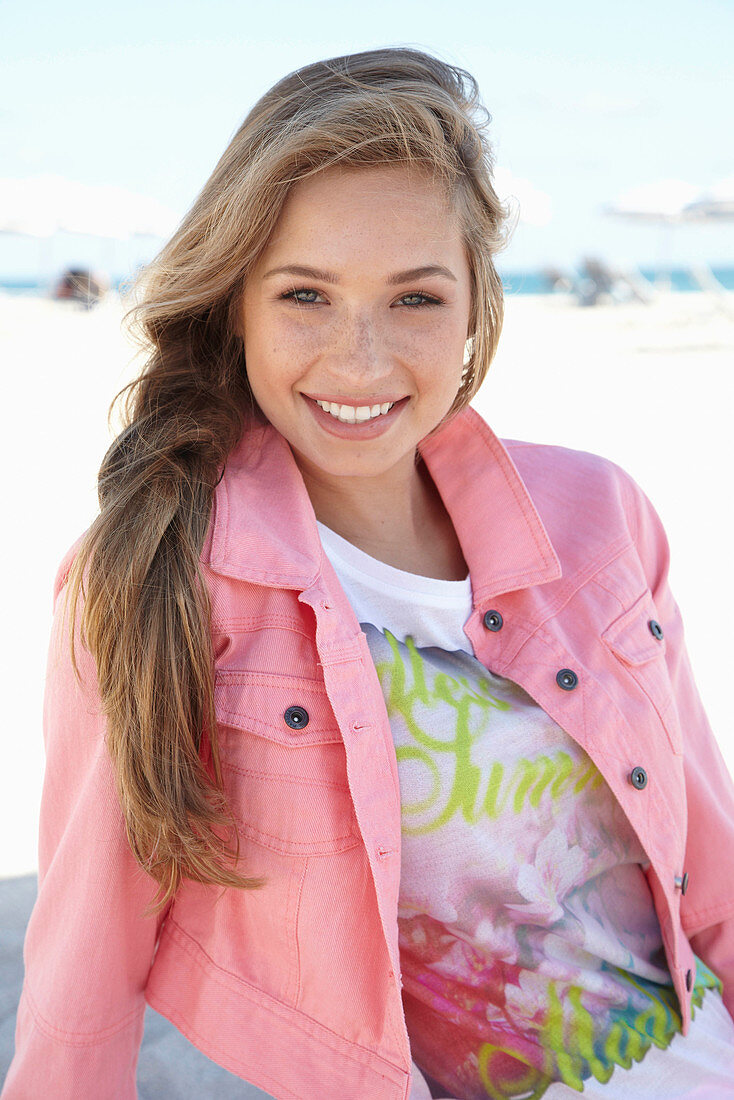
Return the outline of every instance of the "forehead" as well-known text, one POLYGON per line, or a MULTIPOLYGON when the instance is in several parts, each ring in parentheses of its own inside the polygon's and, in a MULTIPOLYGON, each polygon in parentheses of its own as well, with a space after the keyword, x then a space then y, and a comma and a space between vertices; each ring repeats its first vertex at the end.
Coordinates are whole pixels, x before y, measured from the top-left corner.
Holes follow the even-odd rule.
POLYGON ((291 188, 266 250, 270 255, 302 245, 312 248, 361 246, 388 248, 392 251, 429 244, 455 247, 461 240, 459 221, 444 185, 418 166, 386 165, 364 168, 333 166, 297 182, 291 188))

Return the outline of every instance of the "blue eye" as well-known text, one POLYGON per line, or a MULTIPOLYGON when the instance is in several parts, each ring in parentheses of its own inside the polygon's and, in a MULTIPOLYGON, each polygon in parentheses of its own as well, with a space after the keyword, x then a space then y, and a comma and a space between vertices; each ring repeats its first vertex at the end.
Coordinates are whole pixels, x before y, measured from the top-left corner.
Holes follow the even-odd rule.
POLYGON ((430 306, 442 304, 439 300, 422 292, 416 292, 404 296, 400 301, 404 302, 410 308, 418 308, 425 305, 430 306), (422 299, 419 301, 405 301, 408 299, 422 299))
POLYGON ((280 297, 284 300, 291 300, 301 304, 316 304, 315 298, 311 297, 307 298, 301 297, 301 295, 310 295, 317 296, 320 294, 316 290, 303 287, 304 288, 294 288, 289 291, 283 293, 280 297))

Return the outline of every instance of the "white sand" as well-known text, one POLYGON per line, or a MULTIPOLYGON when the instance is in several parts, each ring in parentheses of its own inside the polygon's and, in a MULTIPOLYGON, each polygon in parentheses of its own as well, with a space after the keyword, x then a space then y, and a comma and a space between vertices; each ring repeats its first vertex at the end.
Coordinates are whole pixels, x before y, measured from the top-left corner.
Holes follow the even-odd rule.
MULTIPOLYGON (((702 698, 730 769, 734 772, 734 741, 728 692, 734 653, 734 585, 727 573, 732 557, 732 413, 734 409, 734 302, 723 304, 699 295, 668 295, 653 305, 610 305, 581 309, 565 298, 517 297, 509 300, 499 352, 476 405, 501 436, 555 443, 604 454, 627 469, 652 499, 666 527, 672 549, 671 580, 686 626, 689 651, 702 698)), ((65 550, 93 519, 96 509, 96 472, 111 438, 106 422, 109 402, 129 377, 131 350, 119 332, 120 304, 113 299, 87 314, 66 303, 0 295, 0 353, 6 381, 6 424, 2 442, 8 496, 3 544, 5 587, 4 675, 5 759, 0 780, 0 878, 36 870, 36 829, 43 774, 42 699, 54 572, 65 550)))

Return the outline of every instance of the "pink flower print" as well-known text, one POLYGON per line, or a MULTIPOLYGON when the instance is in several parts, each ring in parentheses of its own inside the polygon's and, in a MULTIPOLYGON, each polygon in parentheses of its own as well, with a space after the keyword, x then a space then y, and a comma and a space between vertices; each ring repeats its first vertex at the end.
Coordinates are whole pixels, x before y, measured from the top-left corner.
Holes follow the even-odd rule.
POLYGON ((537 848, 534 863, 527 863, 521 866, 516 883, 517 889, 528 902, 507 905, 506 909, 525 923, 549 926, 564 917, 564 910, 561 903, 571 887, 579 882, 587 868, 587 858, 582 848, 578 846, 568 847, 566 837, 560 829, 556 828, 546 835, 537 848))
POLYGON ((473 939, 479 949, 486 952, 490 958, 515 961, 518 953, 518 945, 515 925, 507 920, 497 916, 493 914, 480 920, 476 926, 473 935, 473 939))
MULTIPOLYGON (((523 1033, 529 1030, 540 1030, 546 1022, 548 1013, 549 993, 549 978, 532 971, 523 971, 518 975, 517 984, 507 984, 505 991, 505 1005, 508 1021, 523 1033)), ((560 988, 561 995, 565 992, 566 986, 560 988)))

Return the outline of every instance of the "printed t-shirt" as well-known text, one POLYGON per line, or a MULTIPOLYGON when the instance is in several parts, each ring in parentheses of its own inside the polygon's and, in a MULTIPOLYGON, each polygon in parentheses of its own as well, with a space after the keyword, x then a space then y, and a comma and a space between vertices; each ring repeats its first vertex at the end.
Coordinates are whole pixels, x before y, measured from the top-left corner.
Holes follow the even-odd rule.
POLYGON ((471 579, 453 582, 413 575, 376 561, 319 523, 322 543, 365 633, 385 698, 397 757, 401 799, 401 872, 398 918, 404 1008, 412 1055, 437 1094, 472 1100, 492 1098, 559 1098, 578 1094, 610 1100, 637 1095, 655 1098, 734 1096, 734 1024, 721 1001, 719 978, 698 958, 693 995, 694 1021, 685 1039, 652 897, 644 873, 646 854, 620 806, 590 757, 515 682, 495 675, 477 660, 463 628, 472 608, 471 579))

